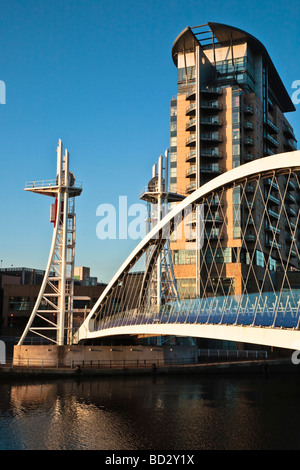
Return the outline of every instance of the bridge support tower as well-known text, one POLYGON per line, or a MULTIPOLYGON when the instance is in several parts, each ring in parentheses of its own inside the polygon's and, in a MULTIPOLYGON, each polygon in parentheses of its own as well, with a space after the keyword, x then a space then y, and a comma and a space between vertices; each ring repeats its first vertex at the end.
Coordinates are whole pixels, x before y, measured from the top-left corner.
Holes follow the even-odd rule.
POLYGON ((71 344, 73 322, 74 276, 75 236, 76 217, 75 212, 75 197, 80 195, 82 190, 81 185, 75 184, 75 177, 69 170, 69 153, 66 148, 63 154, 63 144, 59 139, 57 150, 57 174, 55 180, 35 181, 27 183, 24 190, 49 196, 55 199, 50 211, 50 221, 54 224, 52 241, 47 266, 41 288, 28 322, 18 344, 22 345, 28 334, 33 333, 60 346, 71 344))

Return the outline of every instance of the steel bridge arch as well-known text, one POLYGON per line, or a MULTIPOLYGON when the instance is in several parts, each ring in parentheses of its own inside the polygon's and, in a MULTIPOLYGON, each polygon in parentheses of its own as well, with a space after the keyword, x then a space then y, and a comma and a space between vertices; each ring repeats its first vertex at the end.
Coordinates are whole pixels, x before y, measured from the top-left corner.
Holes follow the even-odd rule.
MULTIPOLYGON (((204 198, 222 189, 227 189, 246 181, 249 182, 261 177, 265 178, 269 176, 298 172, 300 172, 300 151, 294 151, 261 158, 250 162, 228 171, 216 177, 197 189, 174 207, 143 239, 130 254, 113 277, 82 324, 73 336, 73 343, 77 343, 82 340, 92 338, 98 338, 109 335, 107 330, 94 330, 94 319, 98 309, 107 298, 112 295, 113 291, 124 279, 134 265, 151 245, 161 244, 161 240, 163 232, 168 227, 172 229, 175 220, 181 217, 187 207, 191 205, 199 203, 204 198)), ((136 334, 137 328, 133 325, 129 328, 122 327, 122 331, 126 334, 136 334)), ((158 334, 172 334, 172 324, 168 330, 169 333, 162 333, 162 324, 156 328, 158 334)), ((117 334, 110 330, 110 335, 117 334)), ((143 327, 137 329, 141 332, 143 327)), ((144 331, 148 330, 145 325, 144 331)))

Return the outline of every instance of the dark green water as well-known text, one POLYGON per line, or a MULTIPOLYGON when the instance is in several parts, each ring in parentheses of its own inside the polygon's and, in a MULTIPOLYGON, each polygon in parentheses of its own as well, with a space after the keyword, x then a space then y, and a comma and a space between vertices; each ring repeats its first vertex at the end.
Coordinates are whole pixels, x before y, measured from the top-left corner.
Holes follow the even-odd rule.
POLYGON ((0 450, 44 449, 57 450, 63 449, 112 450, 221 450, 262 450, 300 449, 300 377, 291 375, 270 376, 254 375, 249 377, 202 376, 174 376, 111 378, 77 381, 72 379, 32 383, 20 382, 11 384, 0 382, 0 450))

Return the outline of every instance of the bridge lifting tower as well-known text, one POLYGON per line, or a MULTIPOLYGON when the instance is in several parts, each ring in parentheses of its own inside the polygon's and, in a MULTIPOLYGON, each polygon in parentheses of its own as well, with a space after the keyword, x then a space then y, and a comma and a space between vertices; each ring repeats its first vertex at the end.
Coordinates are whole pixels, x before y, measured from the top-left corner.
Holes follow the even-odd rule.
MULTIPOLYGON (((152 177, 147 186, 143 191, 140 198, 147 202, 147 219, 146 230, 148 234, 154 226, 161 221, 163 217, 169 212, 168 204, 174 202, 178 202, 184 199, 184 195, 169 192, 168 180, 169 152, 167 148, 164 156, 160 155, 158 162, 153 165, 152 170, 152 177)), ((158 256, 156 265, 153 271, 148 293, 148 304, 157 306, 159 310, 160 305, 169 301, 179 300, 173 268, 172 257, 170 247, 170 241, 168 237, 161 252, 158 256)), ((145 269, 147 271, 151 253, 145 261, 145 269)))
POLYGON ((55 198, 55 202, 51 204, 50 221, 54 224, 52 240, 48 261, 43 281, 35 304, 27 324, 18 344, 22 345, 29 332, 36 334, 59 345, 71 344, 73 321, 74 277, 75 233, 76 220, 75 209, 75 197, 80 195, 82 191, 81 185, 75 183, 74 175, 69 170, 69 153, 66 148, 63 155, 63 145, 60 139, 57 148, 57 174, 55 179, 29 182, 25 184, 25 191, 28 191, 49 196, 55 198))

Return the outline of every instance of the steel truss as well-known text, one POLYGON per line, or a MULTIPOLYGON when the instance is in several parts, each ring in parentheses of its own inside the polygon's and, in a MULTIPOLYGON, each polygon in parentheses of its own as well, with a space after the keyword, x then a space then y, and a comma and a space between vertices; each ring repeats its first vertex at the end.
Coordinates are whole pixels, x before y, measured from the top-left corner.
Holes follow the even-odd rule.
POLYGON ((64 155, 62 141, 59 139, 57 150, 57 176, 55 180, 51 180, 26 183, 25 190, 54 197, 56 202, 51 205, 51 220, 54 224, 52 240, 48 261, 40 291, 28 322, 18 344, 23 344, 25 339, 30 332, 35 334, 58 345, 70 344, 72 339, 73 319, 74 279, 75 233, 76 224, 75 205, 75 197, 80 195, 82 190, 81 185, 75 185, 75 177, 69 170, 69 154, 66 148, 64 155))

